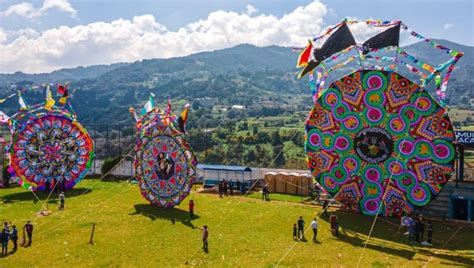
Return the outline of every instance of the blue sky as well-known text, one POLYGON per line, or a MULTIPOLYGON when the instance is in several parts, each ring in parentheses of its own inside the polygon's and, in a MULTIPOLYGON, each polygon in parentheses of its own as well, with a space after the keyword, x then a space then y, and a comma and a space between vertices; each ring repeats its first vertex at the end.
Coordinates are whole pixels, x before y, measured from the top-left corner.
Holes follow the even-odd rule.
POLYGON ((302 46, 308 37, 316 36, 320 30, 347 17, 362 19, 372 18, 385 20, 400 19, 411 28, 428 37, 441 38, 467 45, 474 46, 474 0, 422 0, 414 1, 365 0, 346 1, 338 0, 315 2, 308 0, 291 0, 224 1, 144 0, 38 0, 33 1, 11 0, 0 0, 0 72, 11 72, 17 70, 29 72, 49 71, 60 68, 123 61, 131 61, 147 58, 181 56, 196 52, 224 48, 246 42, 261 46, 270 45, 302 46), (26 57, 35 57, 34 61, 26 57))

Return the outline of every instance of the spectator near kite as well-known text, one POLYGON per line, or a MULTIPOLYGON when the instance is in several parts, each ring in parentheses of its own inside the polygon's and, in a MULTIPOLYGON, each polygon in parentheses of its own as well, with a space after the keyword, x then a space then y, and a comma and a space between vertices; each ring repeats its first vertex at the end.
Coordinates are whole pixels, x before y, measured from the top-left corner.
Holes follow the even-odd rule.
POLYGON ((142 195, 146 199, 152 204, 162 207, 172 207, 180 204, 189 193, 196 177, 196 168, 197 160, 185 136, 185 127, 187 119, 189 105, 186 105, 180 117, 172 114, 170 100, 168 100, 168 107, 164 112, 154 107, 154 95, 152 94, 142 110, 141 116, 137 115, 134 109, 130 107, 130 111, 136 121, 136 125, 138 132, 135 149, 135 159, 134 164, 138 182, 142 195))
POLYGON ((16 177, 25 188, 45 190, 52 189, 56 186, 63 190, 71 188, 85 176, 91 165, 94 155, 94 149, 93 142, 86 129, 77 121, 77 117, 68 99, 68 87, 57 84, 57 88, 60 98, 58 107, 50 89, 50 85, 46 85, 46 97, 44 103, 28 106, 24 100, 20 91, 7 97, 19 96, 20 111, 8 118, 4 113, 2 121, 10 126, 12 134, 12 142, 7 148, 10 161, 8 170, 12 176, 16 177))
POLYGON ((456 63, 463 54, 445 47, 412 31, 408 32, 413 37, 419 39, 449 55, 449 60, 434 67, 409 54, 399 46, 400 30, 409 30, 401 21, 365 21, 367 25, 386 29, 361 44, 356 44, 349 26, 362 22, 345 20, 312 40, 302 52, 297 64, 302 70, 300 76, 309 74, 314 104, 306 123, 306 138, 305 147, 309 167, 315 180, 326 190, 347 207, 366 214, 400 215, 404 212, 411 213, 415 208, 424 206, 439 194, 454 170, 454 132, 444 104, 447 83, 456 63), (329 74, 353 61, 358 63, 354 71, 324 86, 329 74), (434 79, 438 103, 424 88, 434 79), (328 35, 326 40, 319 49, 314 42, 328 35), (391 51, 396 52, 394 57, 379 55, 391 51), (420 78, 419 84, 412 81, 407 76, 420 78), (372 64, 380 61, 391 63, 383 66, 372 64), (334 65, 344 55, 347 59, 334 65))

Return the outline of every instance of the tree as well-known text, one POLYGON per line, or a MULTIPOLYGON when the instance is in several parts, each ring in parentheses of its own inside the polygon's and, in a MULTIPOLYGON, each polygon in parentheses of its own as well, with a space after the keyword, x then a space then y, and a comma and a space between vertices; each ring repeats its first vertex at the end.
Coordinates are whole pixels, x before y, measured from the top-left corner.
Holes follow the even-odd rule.
POLYGON ((255 123, 253 126, 252 133, 254 136, 257 135, 258 131, 258 127, 255 123))
POLYGON ((282 167, 284 166, 286 161, 285 160, 283 149, 284 148, 283 145, 275 145, 277 146, 273 146, 273 150, 274 166, 277 167, 282 167))
POLYGON ((192 105, 192 109, 195 110, 199 110, 201 106, 202 105, 198 102, 200 101, 194 101, 192 105))
POLYGON ((273 146, 282 145, 282 143, 280 135, 278 130, 277 130, 272 133, 271 143, 273 146))

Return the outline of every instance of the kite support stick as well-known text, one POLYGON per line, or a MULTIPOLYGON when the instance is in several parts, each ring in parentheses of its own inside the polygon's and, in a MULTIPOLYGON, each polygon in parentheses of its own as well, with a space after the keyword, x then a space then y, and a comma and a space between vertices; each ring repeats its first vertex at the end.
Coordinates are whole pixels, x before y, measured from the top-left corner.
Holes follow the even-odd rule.
POLYGON ((93 238, 95 229, 95 225, 97 224, 93 223, 91 234, 89 243, 92 245, 95 244, 93 242, 93 238))

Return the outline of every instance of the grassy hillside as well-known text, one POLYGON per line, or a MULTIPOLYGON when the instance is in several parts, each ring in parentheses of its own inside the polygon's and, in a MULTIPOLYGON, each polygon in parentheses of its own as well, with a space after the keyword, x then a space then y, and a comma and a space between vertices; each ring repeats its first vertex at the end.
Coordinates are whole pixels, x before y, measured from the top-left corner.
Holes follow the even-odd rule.
MULTIPOLYGON (((66 209, 59 212, 54 199, 49 205, 54 214, 36 219, 32 247, 19 249, 16 253, 0 258, 1 267, 60 266, 75 267, 82 266, 107 267, 111 266, 172 267, 196 266, 227 267, 272 267, 281 260, 280 266, 297 266, 301 267, 330 266, 354 267, 359 258, 373 218, 341 212, 337 212, 342 229, 340 239, 330 235, 327 219, 320 218, 319 245, 308 242, 293 242, 290 229, 299 216, 303 216, 308 224, 315 215, 320 212, 320 208, 289 202, 265 202, 252 198, 233 197, 219 198, 215 195, 193 193, 179 207, 172 209, 161 209, 151 206, 140 196, 137 186, 121 182, 100 182, 93 180, 85 180, 79 184, 77 189, 66 193, 66 209), (196 228, 208 224, 210 232, 210 251, 207 255, 201 251, 201 232, 196 228), (187 204, 190 198, 195 200, 196 220, 188 221, 187 204), (96 227, 93 245, 88 244, 91 228, 94 222, 96 227), (88 193, 80 194, 89 189, 88 193)), ((406 238, 397 233, 398 221, 390 221, 380 218, 376 225, 362 262, 362 267, 403 266, 425 266, 429 267, 473 265, 472 250, 474 243, 471 230, 442 223, 434 223, 434 247, 424 247, 407 242, 406 238)), ((0 189, 0 214, 2 219, 12 220, 14 224, 21 225, 28 219, 33 220, 42 203, 34 203, 32 194, 21 188, 0 189)), ((41 200, 45 200, 45 195, 40 195, 41 200)), ((309 230, 305 236, 311 238, 309 230)))

